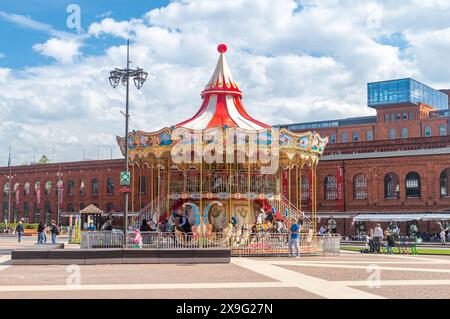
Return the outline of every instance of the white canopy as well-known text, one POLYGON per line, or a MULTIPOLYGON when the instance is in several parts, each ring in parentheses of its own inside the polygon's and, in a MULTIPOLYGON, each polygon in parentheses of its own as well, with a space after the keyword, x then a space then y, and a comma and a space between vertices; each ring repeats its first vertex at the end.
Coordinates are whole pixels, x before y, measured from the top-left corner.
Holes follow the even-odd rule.
POLYGON ((367 221, 382 222, 394 222, 392 221, 400 222, 411 221, 415 220, 432 221, 446 220, 450 220, 450 213, 419 213, 413 214, 399 213, 397 214, 360 214, 354 217, 353 222, 367 221))

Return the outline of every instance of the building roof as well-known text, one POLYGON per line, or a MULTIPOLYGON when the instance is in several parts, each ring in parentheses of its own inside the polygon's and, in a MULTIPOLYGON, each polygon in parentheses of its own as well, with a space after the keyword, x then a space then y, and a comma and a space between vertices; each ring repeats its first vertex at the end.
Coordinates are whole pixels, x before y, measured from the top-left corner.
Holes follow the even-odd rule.
POLYGON ((437 155, 450 154, 450 147, 446 147, 442 148, 427 149, 405 150, 392 151, 380 152, 361 153, 347 154, 337 154, 325 155, 321 157, 321 161, 347 160, 367 159, 376 158, 398 157, 417 156, 426 156, 437 155))
POLYGON ((374 116, 365 116, 361 117, 357 117, 341 119, 333 120, 306 122, 288 124, 284 124, 278 125, 275 127, 286 128, 292 130, 304 130, 325 128, 329 128, 343 126, 352 125, 367 124, 376 123, 378 117, 374 116))

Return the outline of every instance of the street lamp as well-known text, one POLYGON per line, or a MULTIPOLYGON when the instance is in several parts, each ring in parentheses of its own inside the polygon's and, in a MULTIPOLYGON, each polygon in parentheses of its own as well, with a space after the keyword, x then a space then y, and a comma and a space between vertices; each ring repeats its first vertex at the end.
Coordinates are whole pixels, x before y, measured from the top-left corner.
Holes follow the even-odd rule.
MULTIPOLYGON (((127 40, 127 65, 126 69, 120 69, 116 68, 110 72, 109 80, 112 87, 115 88, 121 83, 126 87, 126 111, 124 115, 125 117, 125 172, 129 172, 128 165, 128 137, 129 111, 129 81, 131 77, 138 90, 142 87, 147 77, 148 73, 143 70, 142 68, 130 69, 129 64, 130 64, 129 55, 129 40, 127 40)), ((125 191, 124 225, 124 247, 126 244, 127 233, 128 227, 128 199, 129 193, 125 191)))
POLYGON ((58 177, 57 186, 57 225, 60 225, 60 213, 62 201, 62 196, 63 196, 62 192, 63 192, 62 186, 62 182, 61 178, 63 175, 63 173, 61 171, 61 164, 57 173, 57 179, 58 177))

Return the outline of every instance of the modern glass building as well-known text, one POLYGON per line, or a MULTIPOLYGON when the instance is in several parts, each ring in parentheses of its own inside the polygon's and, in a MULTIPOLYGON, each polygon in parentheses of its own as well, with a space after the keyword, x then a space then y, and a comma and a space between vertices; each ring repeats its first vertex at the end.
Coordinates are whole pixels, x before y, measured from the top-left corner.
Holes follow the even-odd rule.
POLYGON ((402 79, 368 83, 368 106, 371 107, 385 106, 395 104, 411 103, 418 105, 420 102, 440 110, 449 109, 449 104, 448 95, 440 91, 434 89, 422 83, 410 78, 402 79))

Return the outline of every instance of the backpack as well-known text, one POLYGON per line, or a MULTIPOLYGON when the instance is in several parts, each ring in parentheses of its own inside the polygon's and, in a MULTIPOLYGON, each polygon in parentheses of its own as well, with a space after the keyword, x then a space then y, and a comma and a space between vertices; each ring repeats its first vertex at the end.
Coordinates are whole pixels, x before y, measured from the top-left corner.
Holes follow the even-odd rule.
POLYGON ((60 234, 60 231, 58 227, 56 226, 52 226, 55 228, 54 231, 55 234, 58 235, 60 234))

